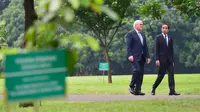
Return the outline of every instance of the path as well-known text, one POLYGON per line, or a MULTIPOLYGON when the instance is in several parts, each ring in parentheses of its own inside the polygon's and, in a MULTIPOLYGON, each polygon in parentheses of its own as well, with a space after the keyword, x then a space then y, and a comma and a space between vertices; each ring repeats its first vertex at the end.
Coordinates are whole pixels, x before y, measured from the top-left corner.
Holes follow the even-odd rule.
MULTIPOLYGON (((185 99, 190 98, 195 99, 197 99, 195 98, 200 99, 200 95, 184 95, 176 96, 160 95, 154 95, 156 96, 149 95, 141 96, 125 95, 69 95, 69 96, 63 99, 53 99, 56 101, 118 101, 122 100, 126 101, 135 100, 153 100, 160 99, 158 100, 169 99, 185 99)), ((3 96, 1 94, 0 96, 0 100, 3 100, 3 96)), ((53 100, 52 98, 51 100, 53 100)))

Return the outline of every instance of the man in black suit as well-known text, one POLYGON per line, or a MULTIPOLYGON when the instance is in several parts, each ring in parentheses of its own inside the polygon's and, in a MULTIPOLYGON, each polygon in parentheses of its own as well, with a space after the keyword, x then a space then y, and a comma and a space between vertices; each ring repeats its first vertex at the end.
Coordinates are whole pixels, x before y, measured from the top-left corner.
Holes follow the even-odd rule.
POLYGON ((162 24, 162 34, 156 36, 155 41, 155 50, 156 66, 159 67, 158 76, 153 86, 151 93, 153 95, 155 95, 155 91, 157 87, 158 87, 165 75, 166 71, 168 71, 168 80, 169 88, 170 90, 169 95, 180 95, 180 94, 175 92, 175 88, 174 73, 174 64, 173 47, 173 41, 171 37, 167 34, 168 32, 168 28, 169 28, 168 24, 162 24))
POLYGON ((129 86, 130 87, 129 89, 130 93, 134 94, 135 95, 144 95, 146 94, 141 92, 141 88, 143 80, 144 70, 144 64, 146 61, 147 58, 147 63, 150 63, 150 58, 145 35, 141 32, 143 27, 143 22, 140 20, 136 20, 133 25, 134 29, 134 30, 127 33, 126 38, 126 45, 128 58, 131 63, 133 72, 132 79, 129 86))

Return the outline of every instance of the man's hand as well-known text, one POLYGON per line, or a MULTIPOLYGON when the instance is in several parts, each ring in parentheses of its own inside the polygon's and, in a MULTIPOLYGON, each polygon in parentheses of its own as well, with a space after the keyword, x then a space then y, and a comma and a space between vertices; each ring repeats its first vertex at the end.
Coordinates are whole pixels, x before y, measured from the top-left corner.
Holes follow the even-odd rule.
POLYGON ((148 65, 151 61, 151 59, 149 58, 147 58, 147 63, 148 65))
POLYGON ((160 67, 160 61, 158 60, 156 60, 156 66, 159 67, 160 67))
POLYGON ((134 62, 134 58, 135 57, 131 56, 127 59, 129 59, 129 61, 134 62))

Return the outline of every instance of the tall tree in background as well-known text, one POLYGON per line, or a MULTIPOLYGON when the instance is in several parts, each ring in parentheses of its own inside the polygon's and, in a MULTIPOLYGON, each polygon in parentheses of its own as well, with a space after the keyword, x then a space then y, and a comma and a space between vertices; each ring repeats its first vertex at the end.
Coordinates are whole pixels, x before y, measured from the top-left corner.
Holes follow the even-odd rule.
MULTIPOLYGON (((111 48, 109 48, 115 37, 115 35, 118 31, 119 28, 122 27, 122 22, 124 19, 125 18, 129 16, 128 9, 131 3, 131 0, 105 0, 104 3, 105 4, 115 11, 119 16, 119 20, 117 22, 110 18, 106 15, 102 13, 98 14, 100 13, 91 12, 93 11, 85 9, 80 9, 76 11, 76 13, 81 23, 94 33, 96 38, 99 40, 100 44, 101 47, 104 53, 106 61, 107 61, 109 67, 108 74, 108 83, 112 83, 111 67, 110 62, 109 49, 111 48)), ((108 14, 109 16, 109 12, 107 12, 108 14)), ((103 6, 102 8, 104 8, 103 6)))
MULTIPOLYGON (((98 14, 93 12, 89 10, 80 9, 76 11, 76 13, 81 23, 94 33, 95 37, 99 40, 100 44, 105 56, 105 58, 109 66, 108 75, 108 83, 112 83, 111 67, 110 60, 109 51, 114 38, 117 37, 116 35, 118 31, 125 23, 123 23, 124 19, 131 16, 137 15, 143 15, 147 16, 152 15, 150 16, 156 19, 160 19, 162 14, 164 13, 160 4, 159 3, 145 2, 138 3, 138 1, 128 0, 105 0, 104 3, 105 4, 115 11, 119 16, 119 17, 118 21, 114 21, 110 18, 109 18, 104 14, 98 14), (134 3, 136 4, 132 5, 130 5, 134 3)), ((108 14, 109 16, 109 11, 108 14)))

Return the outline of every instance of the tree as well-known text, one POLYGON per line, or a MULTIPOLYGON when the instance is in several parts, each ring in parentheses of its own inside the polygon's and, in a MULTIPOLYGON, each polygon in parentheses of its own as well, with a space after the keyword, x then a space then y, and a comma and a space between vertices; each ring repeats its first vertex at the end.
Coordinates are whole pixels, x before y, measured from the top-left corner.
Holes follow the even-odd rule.
MULTIPOLYGON (((76 11, 76 14, 83 25, 85 25, 89 30, 93 31, 93 32, 99 41, 100 43, 100 45, 103 50, 105 58, 109 66, 108 75, 108 83, 112 83, 111 70, 110 62, 109 49, 110 45, 112 42, 114 38, 116 33, 117 33, 119 28, 121 27, 123 23, 122 22, 124 18, 128 16, 128 9, 131 3, 131 0, 105 0, 104 3, 105 4, 115 11, 119 16, 119 20, 117 22, 110 18, 106 15, 101 13, 101 14, 96 13, 86 9, 80 9, 76 11)), ((110 14, 110 12, 106 12, 108 13, 109 16, 110 14)), ((102 9, 105 9, 105 7, 102 7, 102 9)), ((110 16, 114 16, 116 15, 112 15, 110 16)))
MULTIPOLYGON (((25 29, 24 33, 25 31, 24 39, 25 39, 21 47, 24 48, 26 45, 26 40, 27 42, 26 37, 27 39, 26 35, 27 37, 26 33, 28 29, 32 26, 35 20, 37 20, 37 15, 35 11, 34 4, 34 0, 24 0, 24 4, 25 16, 25 29)), ((20 103, 19 106, 22 107, 33 106, 33 103, 31 102, 26 102, 24 103, 20 103)))
MULTIPOLYGON (((151 16, 154 18, 160 18, 163 13, 163 10, 160 9, 162 8, 160 4, 148 2, 141 2, 141 5, 137 6, 134 4, 135 5, 131 5, 132 1, 133 0, 105 0, 105 4, 109 6, 112 9, 119 15, 119 19, 117 22, 112 20, 113 19, 109 18, 104 14, 99 14, 92 12, 89 10, 80 9, 76 11, 76 13, 81 23, 94 33, 95 37, 99 40, 101 48, 102 48, 104 52, 105 58, 109 66, 108 75, 108 83, 112 83, 111 70, 110 62, 110 58, 109 53, 111 43, 112 45, 113 39, 117 36, 115 36, 119 29, 121 27, 124 25, 123 20, 131 15, 142 14, 146 16, 152 15, 151 16)), ((133 3, 137 3, 137 0, 136 2, 133 3)))

